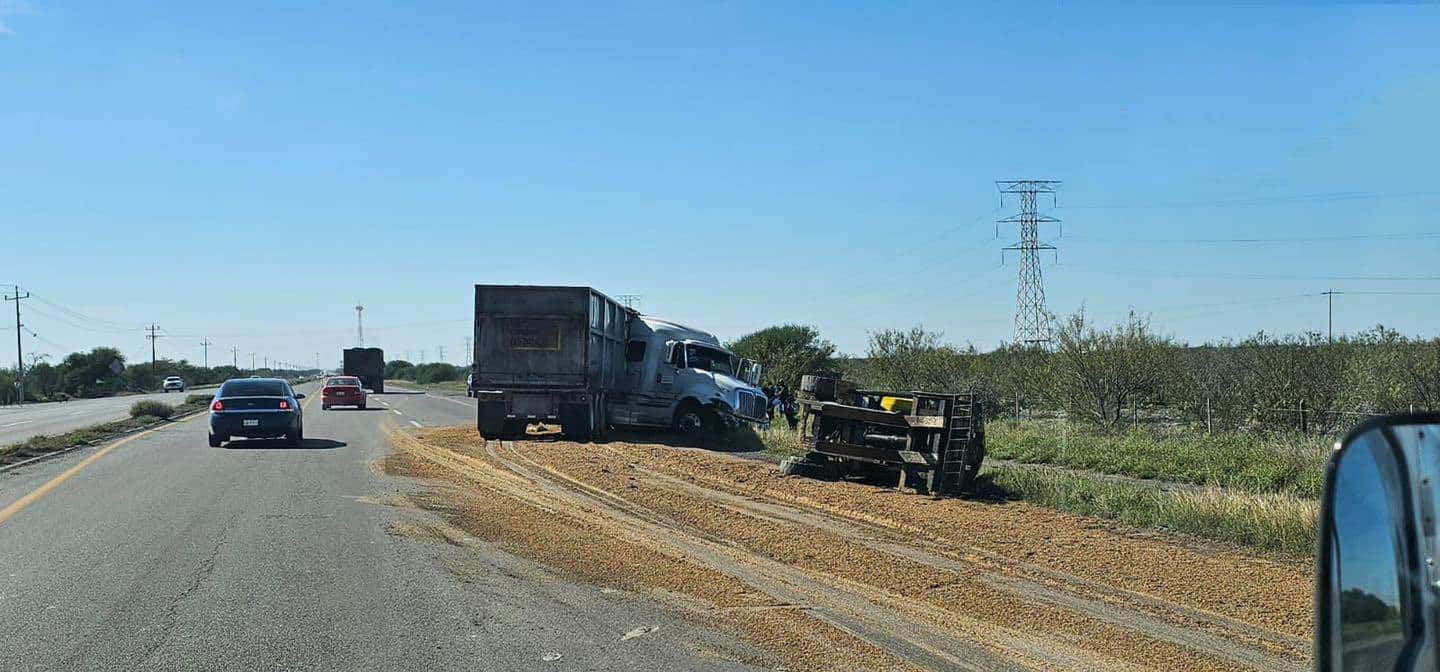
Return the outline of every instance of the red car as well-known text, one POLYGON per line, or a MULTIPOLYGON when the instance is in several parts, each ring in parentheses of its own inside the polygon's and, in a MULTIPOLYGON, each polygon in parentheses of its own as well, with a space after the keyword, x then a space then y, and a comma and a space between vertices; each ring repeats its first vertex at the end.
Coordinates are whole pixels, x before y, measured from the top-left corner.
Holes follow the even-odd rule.
POLYGON ((342 376, 329 378, 322 388, 321 393, 322 410, 327 410, 334 406, 353 406, 363 410, 366 406, 367 396, 361 385, 361 381, 355 377, 342 376))

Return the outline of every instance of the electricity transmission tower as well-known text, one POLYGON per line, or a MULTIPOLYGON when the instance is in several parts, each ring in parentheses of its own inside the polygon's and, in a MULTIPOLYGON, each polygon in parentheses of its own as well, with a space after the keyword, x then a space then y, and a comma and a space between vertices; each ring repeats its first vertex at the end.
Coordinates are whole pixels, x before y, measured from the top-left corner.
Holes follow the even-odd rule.
POLYGON ((1019 224, 1021 239, 1003 250, 1020 250, 1020 262, 1013 342, 1044 347, 1050 340, 1049 314, 1046 305, 1038 251, 1058 249, 1051 244, 1039 242, 1038 225, 1042 223, 1059 223, 1058 219, 1038 214, 1037 194, 1053 194, 1060 181, 1042 180, 1002 180, 995 182, 1003 198, 1005 194, 1018 194, 1020 199, 1019 212, 996 222, 1019 224))
POLYGON ((637 309, 643 296, 637 294, 623 294, 616 297, 628 308, 637 309))
POLYGON ((362 315, 364 307, 357 302, 355 309, 357 316, 357 347, 364 347, 362 315))

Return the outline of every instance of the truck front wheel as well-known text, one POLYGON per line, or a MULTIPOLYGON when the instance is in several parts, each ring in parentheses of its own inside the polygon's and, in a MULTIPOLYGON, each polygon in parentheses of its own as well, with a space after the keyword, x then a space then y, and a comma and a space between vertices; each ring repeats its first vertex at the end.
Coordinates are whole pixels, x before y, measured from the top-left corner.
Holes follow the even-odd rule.
POLYGON ((677 410, 672 423, 672 430, 683 436, 698 436, 711 429, 711 419, 706 411, 698 405, 692 402, 684 402, 677 410))

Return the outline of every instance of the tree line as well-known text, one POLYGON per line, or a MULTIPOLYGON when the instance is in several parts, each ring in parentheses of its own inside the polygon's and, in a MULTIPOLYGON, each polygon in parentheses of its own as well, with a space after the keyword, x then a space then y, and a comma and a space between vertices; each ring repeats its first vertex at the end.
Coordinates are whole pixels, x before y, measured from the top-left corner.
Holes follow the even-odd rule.
MULTIPOLYGON (((152 367, 150 362, 130 364, 118 349, 111 347, 97 347, 85 352, 71 353, 58 362, 39 361, 24 368, 24 400, 29 401, 42 401, 109 396, 125 392, 157 391, 164 378, 174 375, 179 376, 190 386, 217 384, 227 379, 252 375, 290 377, 319 373, 314 369, 294 371, 271 368, 241 369, 229 365, 207 368, 183 360, 157 359, 152 367)), ((0 369, 0 404, 16 403, 21 398, 16 369, 0 369)))
POLYGON ((1279 335, 1260 332, 1242 340, 1190 345, 1155 331, 1148 319, 1132 314, 1115 325, 1099 326, 1082 312, 1052 321, 1052 343, 1046 348, 1007 344, 988 352, 948 343, 941 333, 920 327, 872 331, 864 357, 840 357, 812 326, 784 325, 761 330, 730 342, 732 351, 763 363, 769 383, 797 387, 801 374, 835 370, 867 388, 963 392, 977 394, 996 415, 1053 411, 1112 428, 1138 419, 1196 423, 1217 429, 1278 428, 1325 432, 1348 426, 1368 414, 1440 408, 1440 338, 1410 338, 1383 326, 1330 340, 1318 333, 1279 335))

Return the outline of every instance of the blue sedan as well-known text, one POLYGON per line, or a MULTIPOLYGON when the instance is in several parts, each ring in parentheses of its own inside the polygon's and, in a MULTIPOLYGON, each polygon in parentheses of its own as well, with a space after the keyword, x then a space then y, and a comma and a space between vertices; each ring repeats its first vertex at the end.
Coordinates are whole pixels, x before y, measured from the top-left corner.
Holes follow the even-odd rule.
POLYGON ((305 395, 295 393, 287 381, 275 378, 228 379, 221 387, 212 401, 209 418, 209 446, 218 447, 235 437, 252 438, 284 438, 294 448, 303 443, 303 424, 302 409, 299 402, 305 395))

